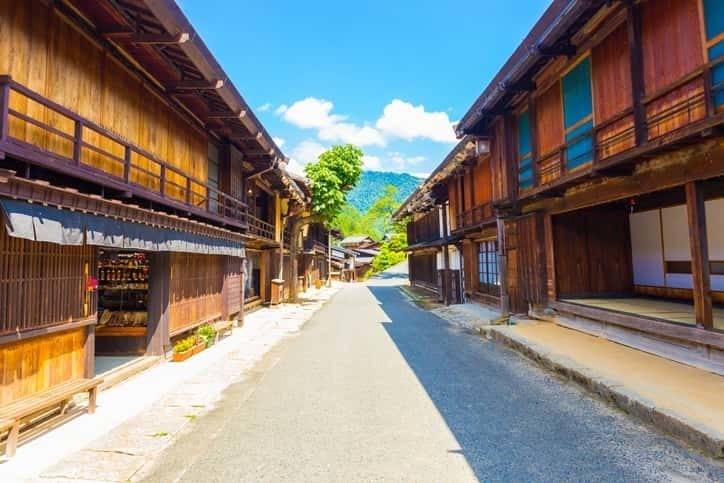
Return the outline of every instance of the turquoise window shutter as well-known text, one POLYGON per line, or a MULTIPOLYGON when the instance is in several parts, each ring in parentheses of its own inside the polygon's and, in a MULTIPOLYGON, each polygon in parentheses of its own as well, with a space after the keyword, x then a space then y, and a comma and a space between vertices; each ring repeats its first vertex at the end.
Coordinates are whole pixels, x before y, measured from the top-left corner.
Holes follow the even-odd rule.
POLYGON ((561 83, 563 95, 564 123, 567 148, 567 168, 572 169, 580 166, 592 160, 594 151, 593 132, 591 78, 591 68, 590 57, 586 57, 562 78, 561 83))
POLYGON ((519 189, 525 189, 533 186, 533 175, 531 133, 530 113, 527 110, 519 116, 517 121, 518 133, 519 184, 519 189))
MULTIPOLYGON (((704 10, 706 38, 708 42, 713 40, 724 31, 724 1, 720 0, 703 0, 704 10)), ((714 95, 714 104, 718 107, 724 105, 724 62, 714 66, 711 71, 712 79, 712 91, 714 95)), ((713 61, 724 55, 724 41, 719 42, 709 46, 708 51, 709 60, 713 61)))

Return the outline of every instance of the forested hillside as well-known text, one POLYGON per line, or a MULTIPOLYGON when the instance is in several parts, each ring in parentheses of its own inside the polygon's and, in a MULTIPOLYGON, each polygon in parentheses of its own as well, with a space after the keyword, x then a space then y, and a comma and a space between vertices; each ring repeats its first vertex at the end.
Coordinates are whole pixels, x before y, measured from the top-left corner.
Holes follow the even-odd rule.
POLYGON ((396 202, 401 202, 405 200, 419 184, 423 180, 406 173, 379 172, 377 171, 364 171, 360 183, 347 195, 348 203, 354 207, 362 213, 366 213, 373 204, 383 193, 385 187, 389 185, 395 186, 398 190, 395 196, 396 202))

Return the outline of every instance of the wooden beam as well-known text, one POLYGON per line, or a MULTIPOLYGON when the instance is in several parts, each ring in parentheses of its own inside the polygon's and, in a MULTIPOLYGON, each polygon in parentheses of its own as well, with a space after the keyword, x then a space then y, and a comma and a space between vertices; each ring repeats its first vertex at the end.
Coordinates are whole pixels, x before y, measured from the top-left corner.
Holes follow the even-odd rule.
POLYGON ((131 41, 136 44, 161 45, 177 45, 187 43, 190 39, 190 34, 186 32, 182 32, 174 35, 170 34, 160 34, 138 33, 131 38, 131 41))
POLYGON ((180 81, 170 86, 169 90, 173 91, 196 90, 213 90, 220 89, 224 84, 224 80, 220 79, 212 80, 213 81, 188 79, 180 81))
POLYGON ((246 110, 242 109, 242 110, 236 112, 226 111, 212 111, 205 117, 208 119, 240 119, 244 118, 247 114, 246 110))
POLYGON ((646 112, 645 107, 642 101, 644 94, 644 89, 642 39, 642 34, 640 6, 638 2, 627 2, 627 23, 629 47, 629 55, 632 89, 632 103, 634 114, 634 122, 635 140, 637 147, 643 144, 647 141, 646 118, 646 112))
POLYGON ((260 130, 256 135, 252 136, 231 136, 230 139, 236 141, 260 141, 263 136, 263 134, 260 130))
POLYGON ((714 331, 708 331, 697 327, 680 325, 661 319, 657 319, 632 313, 627 313, 604 309, 571 302, 555 301, 549 305, 555 310, 603 322, 633 329, 638 331, 710 346, 719 349, 724 349, 724 334, 714 331))
POLYGON ((186 32, 182 32, 177 34, 160 33, 137 32, 130 30, 110 30, 99 32, 101 36, 107 39, 112 39, 127 40, 135 44, 160 45, 176 45, 185 43, 190 40, 190 34, 186 32))
POLYGON ((705 203, 700 183, 694 182, 687 182, 685 186, 686 190, 686 201, 692 264, 693 292, 695 315, 697 326, 709 330, 713 329, 713 321, 711 287, 706 224, 705 203))

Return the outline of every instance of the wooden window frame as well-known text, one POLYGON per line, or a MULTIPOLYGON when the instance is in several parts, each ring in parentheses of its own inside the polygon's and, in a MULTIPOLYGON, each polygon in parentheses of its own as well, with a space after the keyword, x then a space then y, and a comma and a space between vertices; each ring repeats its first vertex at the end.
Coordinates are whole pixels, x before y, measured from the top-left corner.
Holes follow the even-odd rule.
POLYGON ((498 261, 498 243, 496 239, 477 242, 477 291, 488 295, 499 296, 501 287, 500 282, 500 269, 498 261))

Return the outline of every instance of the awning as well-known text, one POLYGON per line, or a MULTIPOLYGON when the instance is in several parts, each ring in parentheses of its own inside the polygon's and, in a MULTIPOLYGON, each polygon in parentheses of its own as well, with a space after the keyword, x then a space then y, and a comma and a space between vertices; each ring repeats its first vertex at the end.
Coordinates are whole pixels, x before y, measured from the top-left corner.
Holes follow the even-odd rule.
POLYGON ((131 222, 26 202, 6 199, 0 199, 0 205, 5 215, 7 232, 10 236, 35 241, 77 246, 85 244, 108 248, 134 250, 180 252, 188 253, 245 257, 245 250, 241 243, 131 222))

